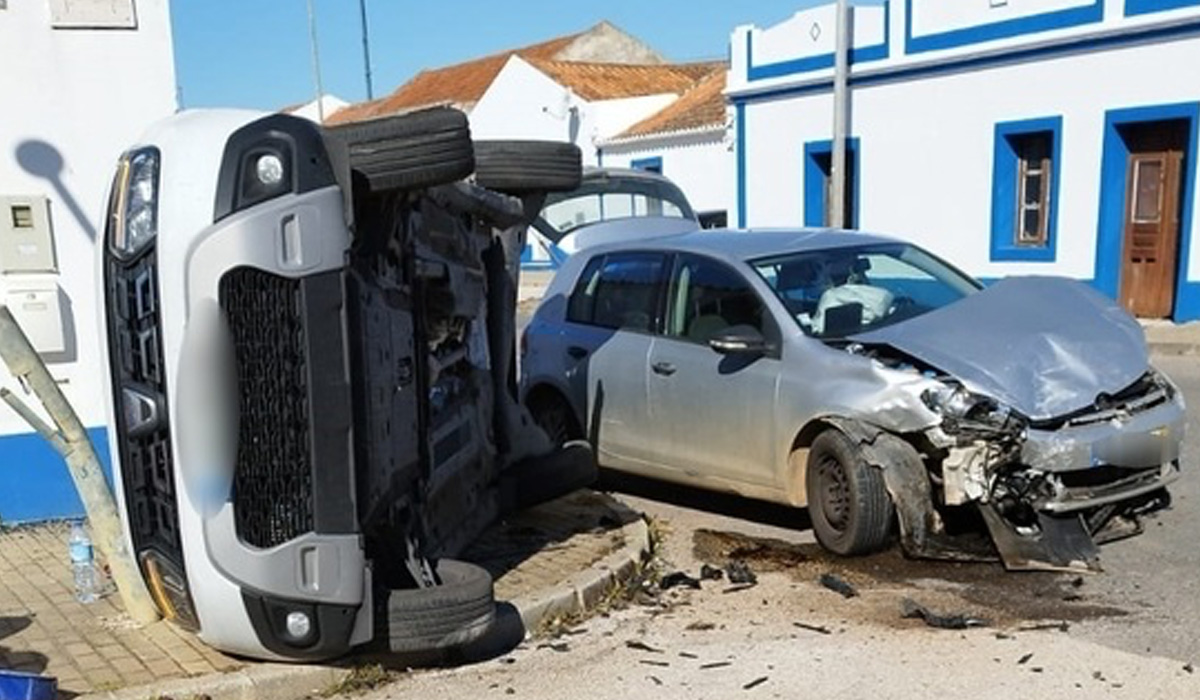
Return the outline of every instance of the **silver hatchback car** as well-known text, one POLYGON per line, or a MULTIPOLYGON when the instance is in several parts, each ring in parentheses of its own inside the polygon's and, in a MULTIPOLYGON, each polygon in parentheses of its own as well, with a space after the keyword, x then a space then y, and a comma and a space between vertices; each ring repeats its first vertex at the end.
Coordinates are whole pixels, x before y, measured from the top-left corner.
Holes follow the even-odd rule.
POLYGON ((821 545, 838 554, 861 554, 887 547, 897 523, 902 547, 910 556, 964 558, 970 556, 948 526, 981 515, 997 552, 1009 568, 1097 568, 1097 543, 1140 532, 1139 516, 1168 504, 1165 486, 1177 476, 1186 408, 1174 385, 1150 365, 1141 327, 1111 300, 1077 281, 1045 277, 1009 278, 987 287, 913 244, 885 237, 823 230, 755 232, 700 232, 589 248, 562 267, 526 330, 522 344, 522 397, 540 423, 559 440, 587 438, 606 468, 807 508, 821 545))

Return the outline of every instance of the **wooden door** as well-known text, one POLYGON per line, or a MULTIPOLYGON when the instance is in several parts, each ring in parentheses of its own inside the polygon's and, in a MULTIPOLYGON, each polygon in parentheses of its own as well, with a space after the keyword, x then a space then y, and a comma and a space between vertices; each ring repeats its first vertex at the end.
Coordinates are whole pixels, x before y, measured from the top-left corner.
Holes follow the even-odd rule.
POLYGON ((1123 306, 1137 317, 1160 318, 1170 316, 1173 309, 1176 278, 1183 162, 1187 138, 1186 121, 1143 124, 1131 127, 1125 136, 1129 152, 1126 175, 1126 189, 1120 297, 1123 306))

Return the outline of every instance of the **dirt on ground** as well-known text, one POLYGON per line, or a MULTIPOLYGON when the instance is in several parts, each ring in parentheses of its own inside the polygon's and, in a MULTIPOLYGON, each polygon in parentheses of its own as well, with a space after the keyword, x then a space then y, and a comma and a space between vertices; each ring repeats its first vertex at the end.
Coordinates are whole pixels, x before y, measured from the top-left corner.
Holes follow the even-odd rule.
POLYGON ((693 555, 698 561, 723 568, 733 561, 745 562, 754 572, 781 572, 797 581, 828 589, 828 597, 812 598, 823 602, 822 609, 836 605, 839 595, 852 592, 867 605, 846 606, 842 613, 888 627, 909 627, 922 621, 901 617, 900 612, 904 599, 912 600, 941 615, 959 615, 1000 628, 1066 627, 1070 622, 1127 615, 1126 611, 1092 599, 1089 592, 1089 575, 1045 572, 1007 572, 999 562, 954 562, 907 559, 896 547, 873 555, 849 558, 828 554, 819 545, 796 543, 726 531, 701 529, 693 532, 693 555))

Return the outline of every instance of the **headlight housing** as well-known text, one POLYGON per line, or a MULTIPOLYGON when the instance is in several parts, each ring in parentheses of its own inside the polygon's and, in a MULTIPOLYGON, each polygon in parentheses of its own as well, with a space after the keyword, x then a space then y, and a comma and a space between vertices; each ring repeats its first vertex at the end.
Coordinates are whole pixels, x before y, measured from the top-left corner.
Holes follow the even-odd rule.
POLYGON ((1020 429, 1022 421, 1012 409, 992 398, 972 393, 957 383, 948 383, 924 391, 921 397, 924 404, 931 410, 943 417, 944 425, 955 428, 959 427, 1008 431, 1020 429))
POLYGON ((119 164, 110 201, 109 232, 109 250, 122 261, 134 258, 151 244, 157 235, 158 217, 160 154, 154 147, 133 151, 123 156, 119 164))

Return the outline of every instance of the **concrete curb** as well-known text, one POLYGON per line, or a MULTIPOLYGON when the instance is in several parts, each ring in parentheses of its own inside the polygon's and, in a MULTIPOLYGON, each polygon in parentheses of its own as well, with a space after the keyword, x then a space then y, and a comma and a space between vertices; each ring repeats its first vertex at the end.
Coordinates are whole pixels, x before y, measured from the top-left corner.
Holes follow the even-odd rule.
MULTIPOLYGON (((250 666, 236 671, 199 676, 82 695, 76 700, 145 700, 149 698, 168 697, 180 700, 203 698, 210 700, 256 700, 267 697, 277 700, 293 700, 318 694, 338 684, 350 674, 351 668, 332 665, 302 665, 252 662, 250 666)), ((625 544, 557 586, 509 601, 518 611, 526 630, 535 631, 547 620, 553 617, 581 612, 601 599, 613 583, 630 575, 650 549, 649 529, 645 520, 641 517, 619 529, 625 544)))
POLYGON ((1148 342, 1148 348, 1151 355, 1172 356, 1191 356, 1200 355, 1200 344, 1183 341, 1160 341, 1158 342, 1148 342))
POLYGON ((649 528, 643 517, 621 527, 624 545, 587 569, 574 575, 560 585, 509 601, 518 611, 527 632, 536 632, 545 621, 553 618, 582 612, 600 600, 614 583, 630 576, 650 549, 649 528))
POLYGON ((178 700, 190 700, 194 698, 207 698, 211 700, 256 700, 267 697, 279 700, 304 697, 320 693, 340 682, 349 673, 349 669, 332 666, 256 663, 251 666, 233 672, 209 674, 201 676, 160 682, 110 691, 82 695, 76 700, 146 700, 150 698, 168 697, 178 700))

